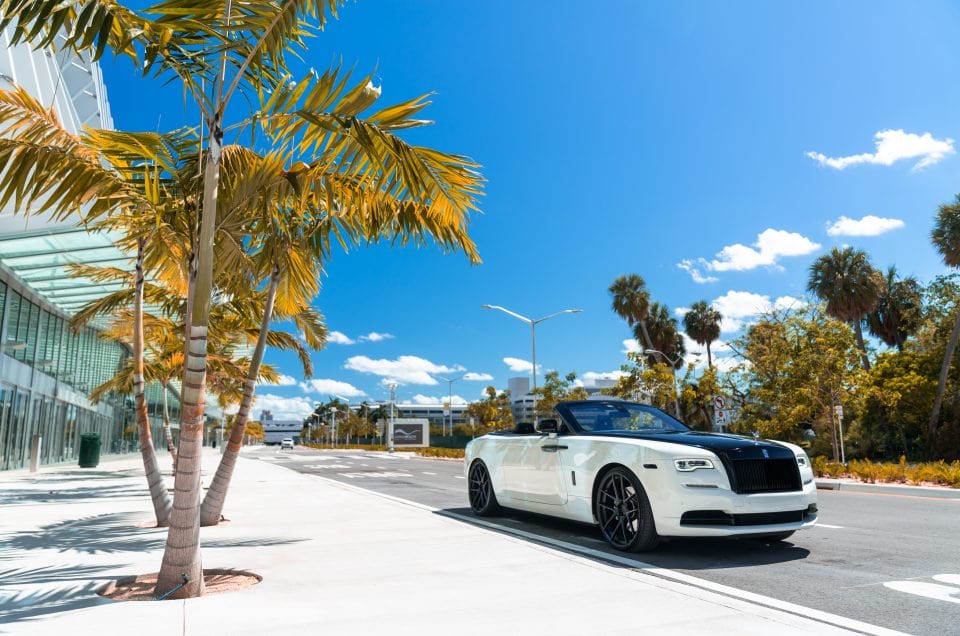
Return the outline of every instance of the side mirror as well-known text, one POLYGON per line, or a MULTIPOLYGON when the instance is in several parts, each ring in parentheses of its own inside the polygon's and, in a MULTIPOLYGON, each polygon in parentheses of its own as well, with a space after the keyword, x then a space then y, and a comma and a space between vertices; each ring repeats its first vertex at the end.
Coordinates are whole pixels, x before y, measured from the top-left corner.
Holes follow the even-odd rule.
POLYGON ((543 419, 539 421, 539 433, 551 433, 556 434, 559 428, 558 421, 552 418, 547 419, 543 419))

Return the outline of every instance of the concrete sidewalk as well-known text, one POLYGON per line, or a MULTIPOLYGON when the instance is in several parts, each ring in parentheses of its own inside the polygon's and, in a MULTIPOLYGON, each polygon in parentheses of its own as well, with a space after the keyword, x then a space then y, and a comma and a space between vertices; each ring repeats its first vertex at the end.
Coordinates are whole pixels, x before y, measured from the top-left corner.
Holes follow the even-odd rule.
MULTIPOLYGON (((891 633, 852 621, 818 620, 661 578, 612 563, 587 558, 466 523, 411 505, 260 461, 240 459, 224 513, 232 522, 201 530, 204 568, 240 569, 263 575, 263 582, 245 590, 183 601, 115 602, 100 598, 95 591, 117 577, 158 571, 166 531, 136 527, 153 517, 138 456, 104 461, 96 470, 57 466, 32 474, 21 471, 0 474, 0 634, 194 635, 515 633, 520 634, 850 634, 838 624, 860 633, 891 633)), ((205 483, 220 457, 214 450, 205 457, 205 483)))

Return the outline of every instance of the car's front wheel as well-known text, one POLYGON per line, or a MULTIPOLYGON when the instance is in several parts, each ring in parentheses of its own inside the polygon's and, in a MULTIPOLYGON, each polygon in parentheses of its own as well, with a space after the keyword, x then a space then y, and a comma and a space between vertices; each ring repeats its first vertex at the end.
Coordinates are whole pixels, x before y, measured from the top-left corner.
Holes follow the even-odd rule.
POLYGON ((491 516, 496 514, 500 511, 500 507, 496 499, 489 473, 483 461, 475 461, 470 468, 468 476, 468 491, 471 508, 477 516, 491 516))
POLYGON ((660 538, 657 534, 649 501, 643 488, 639 481, 630 471, 620 467, 614 467, 603 475, 597 489, 596 500, 596 515, 604 538, 610 545, 619 550, 630 551, 644 551, 654 549, 659 543, 660 538))

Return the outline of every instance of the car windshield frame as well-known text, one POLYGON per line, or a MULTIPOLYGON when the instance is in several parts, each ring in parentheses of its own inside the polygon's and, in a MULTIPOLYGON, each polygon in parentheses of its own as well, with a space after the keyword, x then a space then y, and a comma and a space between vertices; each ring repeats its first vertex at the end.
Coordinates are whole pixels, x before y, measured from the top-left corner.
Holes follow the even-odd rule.
POLYGON ((578 434, 614 434, 677 433, 690 432, 690 428, 669 414, 653 406, 631 402, 621 401, 590 400, 557 404, 556 409, 578 434))

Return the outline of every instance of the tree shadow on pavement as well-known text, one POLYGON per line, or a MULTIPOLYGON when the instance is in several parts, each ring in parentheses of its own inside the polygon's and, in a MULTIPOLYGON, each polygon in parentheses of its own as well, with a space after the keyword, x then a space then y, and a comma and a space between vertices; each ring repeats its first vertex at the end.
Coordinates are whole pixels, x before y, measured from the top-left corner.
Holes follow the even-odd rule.
POLYGON ((91 582, 82 585, 52 590, 18 591, 11 593, 0 593, 0 632, 13 634, 17 631, 3 629, 3 625, 37 618, 48 614, 71 611, 109 602, 95 593, 103 586, 103 582, 91 582))
MULTIPOLYGON (((61 552, 76 551, 91 554, 103 553, 140 552, 163 549, 168 529, 154 527, 142 528, 135 525, 144 520, 144 514, 139 512, 119 513, 111 513, 55 522, 33 530, 10 533, 0 538, 0 553, 31 550, 56 550, 61 552)), ((247 537, 204 540, 201 546, 205 548, 221 548, 293 544, 308 540, 308 538, 247 537)))
MULTIPOLYGON (((654 551, 634 553, 615 550, 604 541, 598 527, 536 514, 512 510, 495 517, 478 518, 469 507, 438 510, 437 514, 458 520, 479 525, 514 536, 520 531, 534 537, 523 537, 534 541, 540 538, 552 545, 557 541, 613 556, 635 560, 639 569, 647 565, 676 570, 708 570, 784 563, 807 558, 811 551, 794 544, 789 540, 781 541, 741 538, 677 538, 663 541, 654 551)), ((601 559, 604 557, 578 552, 582 556, 601 559)))
POLYGON ((108 486, 99 486, 64 489, 36 488, 6 489, 0 491, 0 505, 13 505, 21 503, 53 503, 69 501, 73 502, 87 499, 118 498, 148 496, 146 485, 120 484, 108 486))

